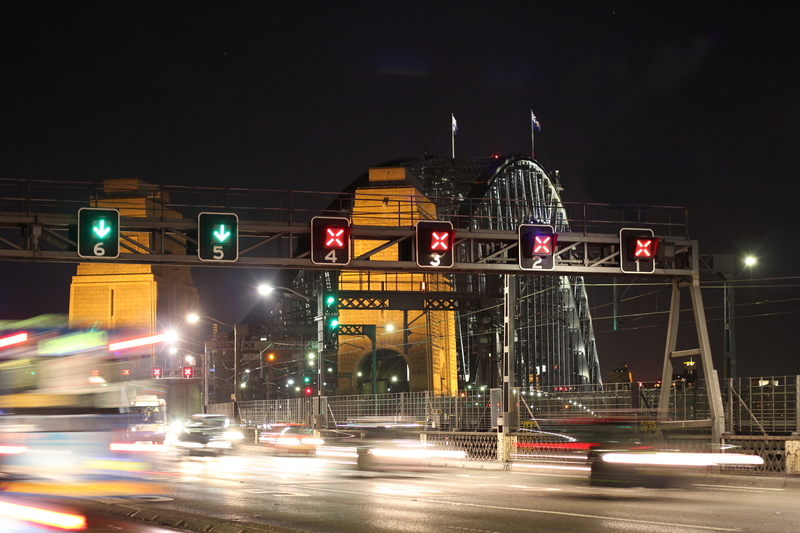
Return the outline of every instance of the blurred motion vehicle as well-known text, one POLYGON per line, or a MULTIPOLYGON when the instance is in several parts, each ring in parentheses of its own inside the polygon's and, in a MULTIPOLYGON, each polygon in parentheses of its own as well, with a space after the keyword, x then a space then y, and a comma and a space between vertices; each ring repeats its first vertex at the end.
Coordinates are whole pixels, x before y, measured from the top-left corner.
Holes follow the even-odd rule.
POLYGON ((233 452, 235 445, 243 439, 242 433, 230 425, 230 421, 225 415, 213 414, 195 414, 178 432, 170 443, 179 453, 187 455, 211 455, 216 456, 233 452))
MULTIPOLYGON (((713 449, 710 443, 705 443, 706 453, 690 453, 680 450, 680 446, 655 433, 646 413, 627 412, 611 417, 589 419, 549 420, 544 424, 559 425, 559 430, 530 432, 530 440, 521 449, 518 443, 517 451, 543 458, 548 457, 562 461, 573 461, 583 453, 590 469, 590 484, 596 486, 637 487, 665 488, 683 486, 691 476, 708 473, 711 467, 730 466, 749 468, 764 463, 760 457, 735 453, 733 449, 713 449)), ((694 440, 693 446, 701 444, 694 440)))
POLYGON ((125 350, 111 351, 105 332, 70 332, 66 335, 58 335, 49 330, 41 333, 14 334, 23 341, 0 351, 0 467, 5 494, 20 493, 57 498, 92 497, 159 493, 160 489, 152 479, 158 468, 163 445, 153 443, 157 424, 153 425, 145 444, 130 437, 132 428, 143 420, 131 400, 144 391, 157 394, 158 390, 148 379, 136 379, 149 374, 149 367, 139 369, 125 350))
POLYGON ((317 455, 356 458, 357 469, 367 471, 425 470, 444 464, 448 460, 462 460, 468 455, 462 450, 442 449, 420 440, 419 427, 414 425, 379 424, 381 425, 349 425, 340 427, 337 431, 337 446, 325 446, 317 455))
POLYGON ((130 408, 129 439, 135 442, 142 443, 164 444, 166 432, 166 400, 155 395, 137 395, 131 402, 130 408))
POLYGON ((273 424, 259 430, 259 445, 263 446, 275 453, 300 454, 305 454, 312 455, 316 454, 317 447, 325 443, 323 439, 316 437, 313 428, 304 425, 294 424, 273 424))
POLYGON ((59 500, 40 498, 33 499, 24 497, 2 496, 0 500, 0 527, 4 533, 26 533, 64 531, 78 531, 87 529, 87 519, 80 510, 72 507, 59 500))
POLYGON ((707 473, 714 467, 734 467, 738 469, 751 469, 764 463, 763 458, 755 455, 741 454, 726 450, 719 450, 714 453, 697 453, 658 449, 646 446, 636 446, 624 448, 605 445, 592 450, 589 455, 591 463, 591 484, 597 486, 625 486, 630 487, 639 486, 659 488, 678 487, 683 486, 691 477, 707 473))

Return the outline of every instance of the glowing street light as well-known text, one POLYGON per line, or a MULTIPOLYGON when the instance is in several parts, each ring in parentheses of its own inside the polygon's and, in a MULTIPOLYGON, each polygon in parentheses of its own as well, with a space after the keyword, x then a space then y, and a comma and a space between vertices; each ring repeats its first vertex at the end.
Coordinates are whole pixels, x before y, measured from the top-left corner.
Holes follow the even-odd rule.
POLYGON ((746 266, 752 266, 756 264, 757 262, 757 258, 753 256, 747 256, 744 261, 746 266))
POLYGON ((307 301, 311 301, 313 298, 286 287, 278 286, 273 286, 269 284, 262 284, 257 287, 258 293, 262 295, 269 295, 273 293, 273 291, 278 290, 285 291, 296 296, 301 298, 307 301))

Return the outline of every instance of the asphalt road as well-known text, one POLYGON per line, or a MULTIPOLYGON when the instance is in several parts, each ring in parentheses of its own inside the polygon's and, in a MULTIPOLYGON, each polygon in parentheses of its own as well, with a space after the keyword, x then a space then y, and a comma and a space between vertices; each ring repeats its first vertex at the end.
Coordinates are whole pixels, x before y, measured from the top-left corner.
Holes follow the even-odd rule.
POLYGON ((359 472, 350 464, 317 458, 243 455, 217 458, 188 458, 170 464, 164 497, 146 500, 104 500, 105 504, 119 503, 168 514, 172 512, 213 517, 220 521, 261 524, 314 532, 533 532, 632 532, 750 531, 762 533, 800 531, 800 487, 754 486, 715 483, 713 479, 694 480, 684 489, 607 488, 589 486, 585 475, 544 475, 529 472, 456 468, 416 472, 359 472))

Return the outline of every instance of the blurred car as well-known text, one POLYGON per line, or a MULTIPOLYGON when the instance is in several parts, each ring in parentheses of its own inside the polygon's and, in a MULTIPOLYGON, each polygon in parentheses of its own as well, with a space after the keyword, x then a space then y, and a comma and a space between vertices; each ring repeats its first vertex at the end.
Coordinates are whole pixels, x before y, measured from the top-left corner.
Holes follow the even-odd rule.
POLYGON ((409 471, 427 470, 444 464, 449 460, 464 460, 467 455, 463 450, 442 449, 429 443, 420 441, 418 427, 384 425, 375 427, 347 428, 357 433, 357 469, 367 471, 397 471, 402 470, 409 471))
POLYGON ((304 425, 296 424, 272 424, 260 430, 259 435, 259 445, 266 447, 275 453, 305 454, 312 455, 316 454, 317 446, 321 445, 325 442, 316 436, 313 428, 304 425))
POLYGON ((223 415, 211 414, 196 414, 182 427, 174 437, 172 444, 179 453, 190 455, 220 455, 232 452, 235 444, 243 439, 242 433, 230 426, 230 419, 223 415))
POLYGON ((596 486, 638 486, 658 488, 681 487, 698 475, 706 475, 714 468, 733 468, 739 470, 751 470, 764 464, 764 459, 757 455, 737 453, 726 450, 718 450, 714 453, 702 452, 698 453, 656 449, 648 446, 631 446, 625 447, 604 445, 589 452, 591 464, 590 483, 596 486))

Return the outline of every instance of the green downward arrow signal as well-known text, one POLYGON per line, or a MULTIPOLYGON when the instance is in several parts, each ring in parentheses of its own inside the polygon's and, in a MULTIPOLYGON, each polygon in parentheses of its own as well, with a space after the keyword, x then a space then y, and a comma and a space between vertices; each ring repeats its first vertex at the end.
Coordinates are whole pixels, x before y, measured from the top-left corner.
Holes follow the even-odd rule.
POLYGON ((226 241, 231 234, 231 232, 225 230, 225 225, 223 224, 224 225, 220 225, 219 230, 213 232, 214 235, 219 242, 223 242, 226 241))
POLYGON ((93 230, 101 240, 111 231, 111 228, 105 226, 105 220, 99 220, 99 226, 93 226, 93 230))

